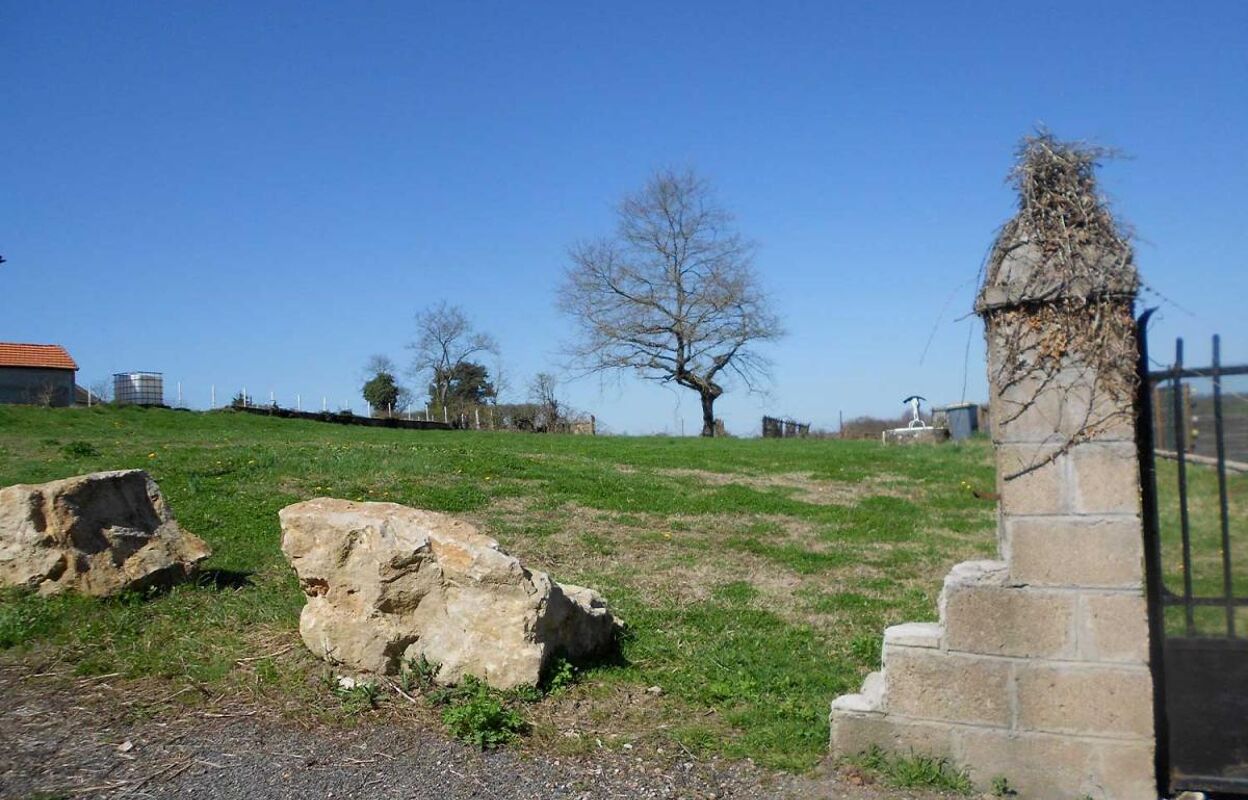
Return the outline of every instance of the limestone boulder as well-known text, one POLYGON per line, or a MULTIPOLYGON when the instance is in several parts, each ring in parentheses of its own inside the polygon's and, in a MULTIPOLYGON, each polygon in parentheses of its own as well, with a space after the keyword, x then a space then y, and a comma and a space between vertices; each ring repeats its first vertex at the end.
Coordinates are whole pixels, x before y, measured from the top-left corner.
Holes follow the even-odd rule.
POLYGON ((499 690, 537 683, 553 659, 562 656, 577 661, 603 654, 614 646, 616 622, 600 596, 590 589, 555 583, 543 572, 528 569, 468 523, 443 514, 393 504, 320 498, 288 506, 280 511, 283 553, 294 569, 307 598, 300 620, 300 635, 313 653, 331 663, 360 671, 395 675, 407 662, 421 659, 440 666, 435 680, 450 685, 471 674, 499 690))
POLYGON ((179 526, 155 481, 143 470, 92 473, 36 485, 14 485, 0 489, 0 585, 23 587, 47 594, 70 590, 93 596, 108 596, 127 590, 178 582, 192 575, 200 562, 212 555, 209 547, 200 539, 179 526))

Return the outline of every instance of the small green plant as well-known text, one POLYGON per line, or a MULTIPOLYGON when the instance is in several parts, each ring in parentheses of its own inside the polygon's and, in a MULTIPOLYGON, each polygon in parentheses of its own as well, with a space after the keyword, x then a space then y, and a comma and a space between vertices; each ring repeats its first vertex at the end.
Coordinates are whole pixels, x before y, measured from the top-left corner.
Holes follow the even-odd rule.
POLYGON ((961 769, 945 758, 922 755, 912 753, 906 756, 888 754, 873 746, 870 750, 848 761, 853 765, 881 776, 886 783, 897 788, 926 788, 969 795, 973 790, 973 784, 965 770, 961 769))
POLYGON ((443 719, 451 734, 461 741, 486 749, 497 747, 512 740, 528 727, 519 712, 504 705, 496 694, 490 691, 487 686, 469 675, 455 692, 455 697, 443 713, 443 719))
POLYGON ((525 684, 515 687, 507 692, 508 697, 518 702, 527 703, 535 703, 540 702, 543 697, 542 690, 538 687, 533 685, 525 684))
POLYGON ((89 442, 77 440, 68 443, 61 447, 61 452, 63 456, 70 459, 95 457, 100 455, 99 450, 89 442))
POLYGON ((1008 780, 1005 776, 997 776, 993 778, 991 786, 991 792, 994 797, 1003 798, 1007 798, 1017 796, 1018 792, 1011 786, 1008 780))
POLYGON ((548 673, 545 683, 545 693, 549 695, 558 694, 575 683, 577 676, 575 667, 566 659, 561 657, 555 661, 548 673))
POLYGON ((424 692, 428 692, 436 686, 435 680, 441 665, 428 660, 423 653, 418 659, 407 659, 400 669, 399 686, 406 692, 417 690, 424 692))
POLYGON ((361 713, 376 708, 381 692, 378 684, 347 677, 332 678, 332 692, 341 700, 344 710, 349 714, 361 713))

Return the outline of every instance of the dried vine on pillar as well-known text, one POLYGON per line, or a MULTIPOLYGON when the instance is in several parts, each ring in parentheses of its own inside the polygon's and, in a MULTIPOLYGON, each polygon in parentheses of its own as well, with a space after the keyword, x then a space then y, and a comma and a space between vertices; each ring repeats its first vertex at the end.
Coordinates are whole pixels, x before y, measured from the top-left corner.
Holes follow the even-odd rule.
POLYGON ((1019 212, 1003 226, 989 255, 976 310, 983 318, 991 352, 990 377, 999 398, 1010 397, 1008 408, 993 409, 997 424, 1008 424, 1028 411, 1043 393, 1080 391, 1091 395, 1072 399, 1071 407, 1084 409, 1083 417, 1054 431, 1061 445, 1042 460, 1004 478, 1009 480, 1052 461, 1071 447, 1124 420, 1136 387, 1133 302, 1138 286, 1129 233, 1114 216, 1096 184, 1095 168, 1110 152, 1098 147, 1059 141, 1045 131, 1022 140, 1009 179, 1019 193, 1019 212))

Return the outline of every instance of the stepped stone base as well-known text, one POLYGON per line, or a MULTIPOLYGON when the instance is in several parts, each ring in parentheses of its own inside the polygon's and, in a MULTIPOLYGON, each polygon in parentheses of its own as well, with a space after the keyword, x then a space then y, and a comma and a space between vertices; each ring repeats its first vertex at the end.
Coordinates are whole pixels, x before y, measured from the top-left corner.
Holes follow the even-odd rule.
POLYGON ((1025 798, 1104 798, 1108 800, 1154 800, 1151 678, 1138 643, 1147 641, 1144 600, 1138 589, 1087 591, 1031 587, 1011 581, 1006 562, 980 561, 956 565, 946 579, 940 601, 941 623, 909 623, 888 628, 884 633, 883 670, 868 675, 859 693, 838 697, 831 708, 831 747, 836 754, 851 755, 876 747, 893 752, 943 757, 968 770, 975 783, 984 788, 1001 776, 1025 798))

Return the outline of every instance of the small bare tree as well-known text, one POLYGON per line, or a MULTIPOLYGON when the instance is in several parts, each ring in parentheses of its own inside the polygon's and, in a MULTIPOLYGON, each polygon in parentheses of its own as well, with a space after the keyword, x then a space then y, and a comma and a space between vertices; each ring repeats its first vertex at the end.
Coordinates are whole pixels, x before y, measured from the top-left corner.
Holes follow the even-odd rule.
POLYGON ((456 371, 474 355, 486 352, 497 354, 497 342, 489 335, 475 330, 461 307, 449 305, 444 301, 419 313, 416 318, 418 338, 407 346, 413 353, 411 372, 416 378, 430 373, 434 398, 440 406, 445 407, 450 386, 456 371))
POLYGON ((562 419, 562 405, 557 396, 558 379, 554 374, 544 372, 536 374, 529 386, 529 399, 538 405, 542 410, 547 430, 553 431, 557 429, 562 419))
POLYGON ((113 401, 113 390, 114 386, 112 381, 108 379, 100 379, 92 383, 89 387, 93 403, 100 403, 105 404, 113 401))
POLYGON ((579 328, 580 340, 572 349, 573 359, 589 372, 625 370, 659 382, 673 382, 700 395, 703 414, 702 436, 715 436, 714 402, 725 392, 725 376, 736 378, 752 391, 769 375, 769 364, 754 345, 783 336, 783 329, 753 271, 753 246, 733 229, 733 216, 716 202, 709 183, 690 171, 680 172, 668 170, 656 173, 640 192, 626 197, 617 209, 618 225, 615 237, 578 244, 571 249, 571 263, 558 302, 579 328))

